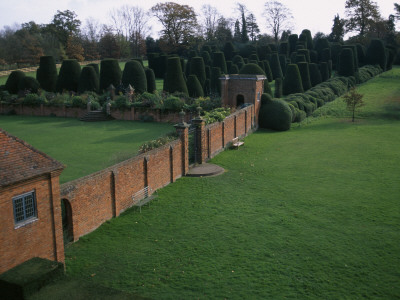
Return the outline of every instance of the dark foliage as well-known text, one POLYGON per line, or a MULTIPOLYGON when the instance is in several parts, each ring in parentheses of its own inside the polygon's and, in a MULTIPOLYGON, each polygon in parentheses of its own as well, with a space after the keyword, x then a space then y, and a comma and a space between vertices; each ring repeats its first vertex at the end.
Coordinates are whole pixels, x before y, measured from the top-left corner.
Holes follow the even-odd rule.
POLYGON ((290 129, 292 121, 292 112, 288 105, 285 101, 279 99, 275 99, 277 100, 268 101, 261 106, 259 114, 259 125, 261 128, 265 128, 274 130, 279 131, 285 131, 290 129))
POLYGON ((25 77, 25 73, 24 73, 21 71, 12 71, 7 80, 5 85, 5 89, 11 94, 17 94, 18 92, 18 87, 19 81, 23 79, 25 77))
POLYGON ((40 57, 40 62, 38 70, 37 68, 36 78, 39 82, 42 89, 49 92, 54 92, 56 88, 57 78, 58 77, 56 65, 55 61, 53 56, 44 56, 40 57))
POLYGON ((99 90, 99 79, 94 68, 91 66, 85 66, 82 70, 80 76, 78 86, 78 93, 83 93, 87 91, 96 92, 100 91, 99 90))
POLYGON ((187 86, 188 92, 190 97, 196 98, 199 97, 203 97, 204 95, 203 87, 202 86, 196 75, 192 74, 190 74, 187 82, 187 86))
POLYGON ((64 60, 60 69, 59 74, 56 85, 56 91, 59 92, 63 92, 64 90, 69 91, 77 92, 78 88, 78 84, 81 71, 81 68, 77 60, 73 59, 66 59, 68 60, 64 60))
POLYGON ((129 84, 130 85, 135 89, 135 93, 142 94, 142 93, 147 91, 147 81, 145 72, 143 67, 138 60, 132 60, 127 62, 126 62, 123 73, 122 74, 122 83, 126 88, 129 84))
POLYGON ((303 93, 304 91, 302 83, 302 81, 299 69, 297 65, 295 64, 289 64, 287 67, 286 75, 283 81, 282 89, 283 95, 288 95, 294 93, 303 93))

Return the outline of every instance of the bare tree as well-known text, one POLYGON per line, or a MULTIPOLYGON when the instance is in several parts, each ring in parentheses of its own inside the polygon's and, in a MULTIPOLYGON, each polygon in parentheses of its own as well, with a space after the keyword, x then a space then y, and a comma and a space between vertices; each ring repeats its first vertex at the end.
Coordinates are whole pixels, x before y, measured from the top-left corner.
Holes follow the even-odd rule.
POLYGON ((140 56, 143 52, 143 48, 145 44, 145 38, 150 28, 148 24, 149 18, 148 14, 141 8, 137 6, 131 6, 125 5, 118 9, 114 9, 110 11, 110 15, 113 25, 113 27, 117 35, 124 38, 126 42, 130 42, 132 47, 132 54, 135 56, 140 56))
POLYGON ((203 25, 205 36, 206 41, 210 41, 214 39, 215 37, 215 33, 217 29, 218 25, 218 21, 221 15, 219 13, 216 8, 212 6, 207 4, 202 6, 203 24, 203 25))
POLYGON ((292 22, 293 17, 289 8, 288 8, 281 3, 277 1, 270 1, 265 3, 265 14, 268 28, 270 28, 274 37, 276 43, 278 43, 279 37, 282 32, 286 30, 292 30, 292 22))

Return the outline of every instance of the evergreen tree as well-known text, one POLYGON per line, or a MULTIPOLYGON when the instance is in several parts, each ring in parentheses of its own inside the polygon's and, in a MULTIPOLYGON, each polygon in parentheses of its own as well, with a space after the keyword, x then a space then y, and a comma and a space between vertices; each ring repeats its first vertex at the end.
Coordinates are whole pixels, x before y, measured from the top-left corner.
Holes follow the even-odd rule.
POLYGON ((247 28, 247 24, 245 16, 244 11, 242 11, 242 25, 241 36, 241 40, 244 44, 245 43, 249 41, 248 31, 247 28))
POLYGON ((239 20, 236 20, 234 28, 234 33, 233 40, 236 42, 240 42, 241 40, 241 33, 239 20))
POLYGON ((329 40, 332 42, 342 42, 345 32, 345 20, 340 18, 338 13, 337 15, 335 15, 333 22, 332 31, 329 36, 329 40))

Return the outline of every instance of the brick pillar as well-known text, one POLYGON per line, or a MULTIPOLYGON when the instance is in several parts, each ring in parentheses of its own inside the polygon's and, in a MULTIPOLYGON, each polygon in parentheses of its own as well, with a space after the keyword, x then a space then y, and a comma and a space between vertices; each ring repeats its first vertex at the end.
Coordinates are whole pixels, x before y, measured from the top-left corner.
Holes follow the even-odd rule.
POLYGON ((189 169, 189 134, 188 130, 189 126, 186 122, 184 122, 185 113, 183 111, 178 114, 180 114, 181 122, 173 126, 176 128, 176 131, 180 137, 182 142, 182 176, 184 176, 188 173, 189 169))
POLYGON ((192 120, 192 122, 196 128, 195 132, 196 146, 196 152, 195 150, 196 155, 195 159, 196 163, 202 164, 207 156, 207 152, 205 148, 206 135, 204 127, 205 127, 205 121, 200 117, 198 117, 192 120))

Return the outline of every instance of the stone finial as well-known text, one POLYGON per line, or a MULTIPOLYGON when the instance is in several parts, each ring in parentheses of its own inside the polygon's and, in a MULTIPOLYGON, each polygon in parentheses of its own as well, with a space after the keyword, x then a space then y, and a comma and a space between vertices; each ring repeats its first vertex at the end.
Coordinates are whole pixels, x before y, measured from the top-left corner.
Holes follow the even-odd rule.
POLYGON ((198 114, 197 119, 202 119, 201 114, 202 109, 199 105, 196 109, 198 114))
POLYGON ((115 95, 115 91, 116 89, 113 84, 109 84, 111 85, 107 88, 107 90, 110 94, 112 100, 114 100, 115 95))
POLYGON ((181 112, 179 112, 180 123, 183 124, 185 123, 185 113, 182 108, 181 112))
POLYGON ((106 111, 107 115, 111 115, 111 104, 109 100, 106 105, 106 111))

